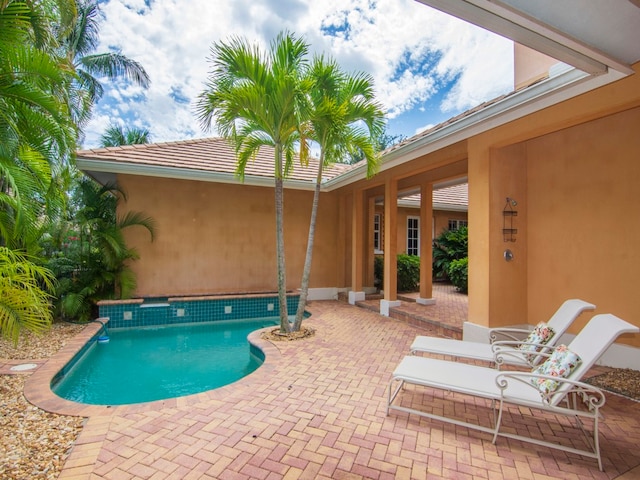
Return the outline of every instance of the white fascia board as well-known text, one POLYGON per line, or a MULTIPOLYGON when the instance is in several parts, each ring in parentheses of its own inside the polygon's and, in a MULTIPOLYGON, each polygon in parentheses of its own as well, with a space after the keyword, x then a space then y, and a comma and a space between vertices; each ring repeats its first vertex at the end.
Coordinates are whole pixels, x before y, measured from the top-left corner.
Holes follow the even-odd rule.
MULTIPOLYGON (((99 160, 82 157, 77 157, 76 162, 79 169, 83 171, 104 172, 109 173, 135 175, 166 178, 198 181, 268 187, 274 187, 274 179, 267 177, 245 176, 244 181, 239 180, 234 174, 161 166, 151 165, 129 164, 118 161, 99 160)), ((284 188, 300 190, 314 190, 315 186, 314 182, 284 179, 284 188)))

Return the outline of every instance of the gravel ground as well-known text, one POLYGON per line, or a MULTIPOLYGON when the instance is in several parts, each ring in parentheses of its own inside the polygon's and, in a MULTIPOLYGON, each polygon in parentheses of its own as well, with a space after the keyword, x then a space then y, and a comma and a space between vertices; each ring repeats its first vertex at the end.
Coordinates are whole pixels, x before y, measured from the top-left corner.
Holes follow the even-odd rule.
MULTIPOLYGON (((0 375, 0 479, 32 480, 52 480, 57 478, 68 454, 82 428, 84 418, 56 415, 44 411, 28 403, 22 394, 27 373, 10 375, 0 375)), ((0 358, 33 360, 47 358, 64 346, 66 340, 81 330, 83 326, 64 323, 55 323, 47 333, 41 336, 30 334, 23 335, 16 348, 12 343, 0 338, 0 358)))

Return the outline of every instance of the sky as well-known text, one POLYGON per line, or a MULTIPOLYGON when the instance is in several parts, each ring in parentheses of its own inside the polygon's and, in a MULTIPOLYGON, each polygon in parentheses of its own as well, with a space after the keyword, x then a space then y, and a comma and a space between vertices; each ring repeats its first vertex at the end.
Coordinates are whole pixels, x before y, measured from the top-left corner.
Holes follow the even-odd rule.
POLYGON ((377 99, 386 111, 387 133, 408 137, 513 89, 513 42, 411 0, 321 0, 109 0, 100 2, 104 18, 101 23, 99 52, 118 51, 141 64, 150 76, 151 86, 146 90, 123 81, 114 83, 104 80, 105 94, 94 110, 92 119, 85 129, 84 148, 98 147, 101 136, 110 124, 149 129, 152 143, 215 136, 215 130, 205 130, 195 115, 195 101, 204 89, 211 66, 211 46, 238 35, 266 49, 279 32, 287 30, 306 39, 311 53, 333 57, 346 72, 362 71, 372 75, 377 99))

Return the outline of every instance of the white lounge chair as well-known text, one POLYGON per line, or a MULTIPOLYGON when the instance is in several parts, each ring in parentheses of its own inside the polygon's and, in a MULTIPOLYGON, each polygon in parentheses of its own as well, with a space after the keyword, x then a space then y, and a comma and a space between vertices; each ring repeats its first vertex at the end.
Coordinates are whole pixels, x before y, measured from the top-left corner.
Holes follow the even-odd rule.
MULTIPOLYGON (((493 434, 493 444, 501 436, 558 449, 597 459, 600 470, 602 470, 598 433, 599 409, 605 402, 604 394, 597 388, 580 381, 584 375, 618 336, 624 333, 638 333, 640 329, 611 314, 601 314, 593 317, 567 347, 580 357, 581 361, 569 378, 533 373, 550 362, 546 362, 530 371, 501 371, 494 368, 418 356, 406 356, 394 371, 389 386, 387 411, 396 410, 443 421, 493 434), (493 425, 486 426, 421 410, 400 404, 393 404, 405 384, 412 384, 491 400, 493 411, 493 425), (522 435, 501 430, 503 412, 508 404, 574 417, 584 436, 590 449, 581 450, 558 443, 522 435), (551 380, 558 381, 558 388, 543 394, 538 386, 534 382, 551 380), (581 418, 590 418, 593 423, 592 438, 583 424, 581 418)), ((519 409, 517 414, 521 415, 525 409, 519 409)))
MULTIPOLYGON (((426 336, 417 336, 409 349, 412 354, 420 352, 453 356, 491 362, 528 366, 533 366, 542 358, 534 353, 539 349, 536 344, 526 341, 531 331, 522 329, 510 328, 496 328, 489 331, 490 343, 475 342, 426 336), (499 338, 509 338, 503 342, 499 338)), ((549 346, 556 344, 572 323, 583 311, 595 309, 595 305, 579 299, 569 299, 564 302, 545 324, 553 331, 553 335, 544 343, 549 346)))

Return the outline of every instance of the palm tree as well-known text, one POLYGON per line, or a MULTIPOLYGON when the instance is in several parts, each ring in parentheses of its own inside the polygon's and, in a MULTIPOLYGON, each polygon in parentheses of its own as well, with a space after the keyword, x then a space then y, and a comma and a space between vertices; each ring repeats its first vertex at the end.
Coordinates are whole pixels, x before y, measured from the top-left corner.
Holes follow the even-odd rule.
POLYGON ((99 43, 99 23, 102 18, 98 0, 78 0, 78 13, 73 29, 63 35, 61 40, 62 48, 69 61, 74 67, 78 77, 77 81, 78 93, 72 102, 72 106, 77 123, 81 126, 89 119, 93 105, 102 97, 104 90, 98 79, 103 76, 113 81, 122 77, 145 88, 149 86, 150 80, 142 65, 119 52, 95 53, 99 43))
POLYGON ((110 125, 102 136, 100 143, 101 147, 110 147, 126 145, 143 144, 150 143, 150 133, 147 129, 135 128, 124 128, 118 125, 110 125))
MULTIPOLYGON (((208 129, 214 122, 219 133, 233 143, 238 158, 236 173, 242 179, 247 163, 256 155, 262 145, 274 148, 277 278, 280 314, 280 329, 283 333, 291 331, 287 308, 284 236, 283 225, 283 182, 293 165, 296 143, 299 138, 299 126, 304 123, 302 107, 310 85, 304 77, 308 44, 287 32, 282 32, 271 44, 268 53, 262 52, 258 47, 249 45, 245 40, 236 37, 228 43, 216 43, 212 48, 212 59, 213 69, 205 90, 199 96, 197 111, 202 125, 208 129)), ((300 154, 303 161, 308 152, 303 147, 300 154)))
POLYGON ((5 2, 0 5, 0 243, 15 248, 31 243, 42 213, 42 207, 49 194, 59 194, 50 185, 61 159, 68 158, 75 148, 76 128, 68 109, 69 99, 72 94, 73 69, 64 58, 56 55, 55 28, 63 32, 64 20, 72 15, 71 3, 60 0, 56 4, 45 2, 5 2))
POLYGON ((73 67, 57 54, 56 32, 67 32, 75 15, 75 2, 68 0, 46 2, 6 1, 0 3, 0 333, 16 341, 23 327, 40 333, 51 323, 50 296, 47 291, 53 289, 54 279, 50 272, 36 264, 37 259, 18 252, 18 248, 31 252, 37 244, 45 207, 60 196, 52 181, 63 158, 68 158, 75 149, 76 129, 68 109, 69 99, 72 94, 73 67))
POLYGON ((5 247, 0 246, 0 297, 0 333, 7 338, 11 338, 17 344, 21 329, 26 328, 35 332, 42 332, 51 324, 52 318, 50 306, 51 297, 45 290, 52 290, 55 280, 52 274, 46 269, 35 264, 26 256, 13 251, 5 247))
POLYGON ((310 275, 318 205, 323 172, 324 167, 334 162, 343 161, 351 152, 360 151, 366 161, 368 178, 376 172, 379 158, 376 146, 376 140, 384 129, 384 113, 381 106, 374 100, 373 80, 370 75, 363 73, 345 74, 334 60, 327 61, 322 57, 315 57, 308 73, 312 86, 309 96, 309 121, 305 128, 308 136, 320 146, 320 153, 309 230, 306 254, 301 283, 301 292, 293 328, 294 332, 300 329, 306 305, 310 275))
POLYGON ((116 213, 120 199, 126 199, 125 192, 115 185, 100 186, 91 179, 83 178, 77 185, 74 201, 81 206, 75 217, 75 228, 76 236, 72 236, 64 254, 51 260, 50 264, 60 280, 58 295, 60 312, 64 316, 86 321, 91 317, 93 308, 99 299, 129 298, 136 288, 136 278, 127 262, 138 258, 137 252, 127 246, 122 231, 133 226, 140 226, 148 230, 153 241, 155 231, 154 220, 139 212, 128 212, 119 218, 116 213))

